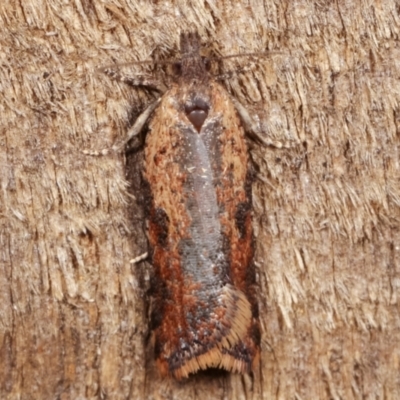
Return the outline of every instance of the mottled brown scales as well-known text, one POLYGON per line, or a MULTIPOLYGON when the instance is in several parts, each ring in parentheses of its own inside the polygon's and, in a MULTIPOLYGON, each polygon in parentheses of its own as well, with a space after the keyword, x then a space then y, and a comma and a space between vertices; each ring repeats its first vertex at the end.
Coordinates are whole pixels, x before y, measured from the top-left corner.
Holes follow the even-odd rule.
POLYGON ((247 148, 240 119, 226 91, 209 77, 204 61, 199 54, 200 41, 196 33, 181 36, 181 62, 176 66, 180 73, 179 78, 164 95, 154 112, 145 146, 145 177, 151 189, 152 201, 149 219, 149 239, 152 250, 152 260, 158 282, 155 288, 155 348, 157 363, 162 374, 170 374, 179 379, 199 370, 213 367, 241 373, 250 372, 259 352, 259 330, 257 305, 254 286, 253 241, 248 173, 249 163, 247 148))

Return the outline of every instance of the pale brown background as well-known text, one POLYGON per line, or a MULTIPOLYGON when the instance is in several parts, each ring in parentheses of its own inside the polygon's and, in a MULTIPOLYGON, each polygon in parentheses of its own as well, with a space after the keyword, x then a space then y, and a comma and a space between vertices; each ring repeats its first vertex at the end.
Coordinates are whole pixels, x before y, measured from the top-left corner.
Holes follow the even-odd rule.
MULTIPOLYGON (((400 399, 400 317, 400 268, 399 67, 400 6, 395 0, 379 1, 178 1, 3 0, 0 4, 0 390, 0 399, 360 399, 400 399), (253 378, 226 374, 201 374, 182 384, 160 379, 154 367, 148 320, 149 297, 146 293, 151 266, 145 263, 131 267, 128 260, 147 249, 136 172, 126 175, 136 156, 112 155, 92 158, 81 153, 84 148, 101 149, 122 138, 140 111, 155 97, 154 93, 132 89, 95 73, 95 68, 111 63, 157 58, 163 60, 177 56, 179 30, 198 29, 209 54, 220 55, 252 51, 279 50, 279 54, 257 60, 253 68, 224 83, 229 91, 249 108, 270 138, 290 143, 290 149, 258 148, 251 152, 259 175, 253 187, 262 337, 261 368, 253 378)), ((248 64, 249 59, 225 62, 224 71, 248 64)), ((143 71, 143 67, 132 67, 132 73, 143 71)))

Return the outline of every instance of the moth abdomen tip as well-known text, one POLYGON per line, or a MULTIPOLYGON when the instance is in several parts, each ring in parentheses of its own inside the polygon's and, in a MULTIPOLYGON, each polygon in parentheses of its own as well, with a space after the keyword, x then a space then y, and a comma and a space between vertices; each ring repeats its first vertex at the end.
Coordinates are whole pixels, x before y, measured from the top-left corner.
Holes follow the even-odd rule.
MULTIPOLYGON (((211 368, 218 368, 233 372, 242 373, 248 372, 251 368, 254 350, 250 347, 257 347, 248 336, 251 331, 252 321, 251 306, 243 293, 231 285, 225 285, 220 291, 216 304, 221 304, 214 310, 210 310, 210 319, 205 321, 204 316, 192 316, 193 326, 186 326, 185 339, 175 340, 176 346, 167 353, 159 353, 158 362, 162 374, 169 374, 178 379, 185 378, 199 370, 211 368)), ((168 332, 173 336, 177 332, 168 332)))

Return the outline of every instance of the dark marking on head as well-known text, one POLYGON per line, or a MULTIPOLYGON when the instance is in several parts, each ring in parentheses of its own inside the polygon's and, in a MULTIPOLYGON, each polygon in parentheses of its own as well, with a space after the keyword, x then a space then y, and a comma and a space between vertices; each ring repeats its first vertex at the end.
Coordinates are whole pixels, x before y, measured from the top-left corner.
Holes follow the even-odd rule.
POLYGON ((210 71, 211 69, 211 63, 210 59, 209 59, 206 57, 202 57, 202 60, 205 67, 206 71, 210 71))
POLYGON ((180 76, 182 72, 182 63, 179 61, 178 61, 174 63, 172 67, 173 71, 173 72, 176 76, 180 76))

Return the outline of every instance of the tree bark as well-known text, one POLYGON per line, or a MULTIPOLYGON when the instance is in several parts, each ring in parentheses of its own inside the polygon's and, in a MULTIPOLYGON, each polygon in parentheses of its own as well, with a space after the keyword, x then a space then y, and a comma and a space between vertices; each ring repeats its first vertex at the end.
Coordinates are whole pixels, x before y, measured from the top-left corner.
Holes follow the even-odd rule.
MULTIPOLYGON (((252 0, 240 2, 184 1, 161 2, 133 1, 72 2, 29 0, 21 2, 7 1, 0 4, 0 95, 1 134, 0 163, 0 395, 1 399, 161 399, 400 399, 400 320, 399 316, 400 274, 400 187, 399 148, 400 116, 399 50, 400 8, 393 0, 365 4, 351 0, 331 2, 252 0), (141 60, 169 60, 178 56, 179 31, 198 30, 205 44, 204 52, 213 56, 250 52, 272 52, 265 57, 229 59, 222 62, 221 72, 249 67, 224 82, 228 91, 246 106, 269 139, 285 144, 283 148, 257 146, 250 151, 258 174, 252 189, 262 335, 260 368, 251 377, 225 373, 200 373, 181 383, 160 376, 154 366, 148 311, 152 305, 148 292, 151 264, 130 265, 129 260, 147 251, 140 183, 141 152, 93 157, 83 154, 82 149, 105 149, 121 139, 141 111, 157 94, 111 81, 95 69, 109 64, 141 60)), ((131 73, 142 73, 152 67, 134 64, 131 73)))

